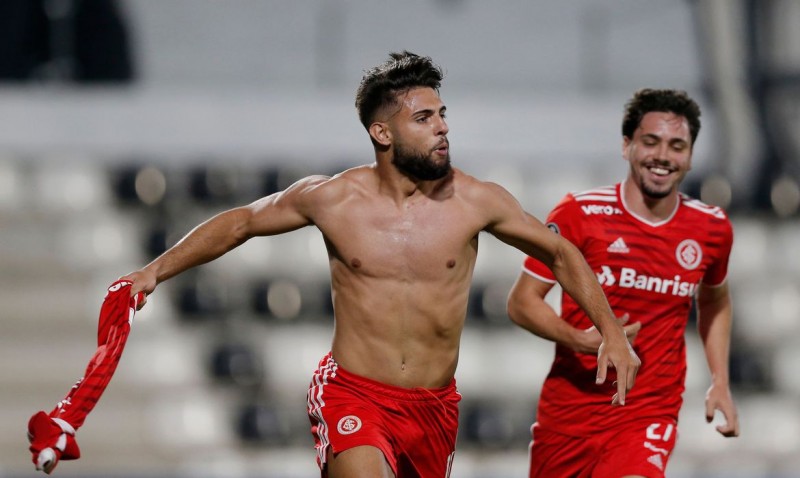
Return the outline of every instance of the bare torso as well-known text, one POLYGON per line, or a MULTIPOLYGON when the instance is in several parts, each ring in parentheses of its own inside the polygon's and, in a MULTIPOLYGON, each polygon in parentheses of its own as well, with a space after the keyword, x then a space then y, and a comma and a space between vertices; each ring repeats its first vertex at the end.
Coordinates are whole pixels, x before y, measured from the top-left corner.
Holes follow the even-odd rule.
POLYGON ((403 387, 438 387, 446 385, 455 374, 461 333, 465 322, 469 288, 477 254, 478 234, 487 223, 458 190, 467 181, 475 181, 459 172, 432 191, 425 193, 418 190, 400 200, 380 193, 380 184, 374 169, 367 167, 348 171, 328 181, 314 202, 313 221, 324 235, 329 252, 335 320, 332 352, 336 362, 349 371, 382 382, 403 387))

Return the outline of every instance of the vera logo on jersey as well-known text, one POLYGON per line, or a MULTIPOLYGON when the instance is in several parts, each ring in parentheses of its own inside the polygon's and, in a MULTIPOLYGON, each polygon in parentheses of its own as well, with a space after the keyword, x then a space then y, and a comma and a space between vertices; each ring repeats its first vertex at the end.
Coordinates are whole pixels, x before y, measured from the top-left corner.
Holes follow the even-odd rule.
POLYGON ((602 286, 611 286, 616 285, 622 288, 645 290, 657 293, 685 297, 694 295, 697 284, 681 280, 681 275, 676 275, 670 279, 639 274, 635 269, 626 267, 621 268, 619 274, 615 274, 611 267, 603 265, 600 272, 596 273, 598 281, 602 286))
POLYGON ((690 239, 686 239, 679 244, 676 249, 676 258, 681 266, 688 270, 693 270, 698 267, 702 260, 702 249, 697 241, 690 239))
POLYGON ((585 215, 615 215, 622 214, 622 211, 618 208, 613 206, 607 205, 598 205, 594 204, 592 205, 582 205, 581 208, 585 215))

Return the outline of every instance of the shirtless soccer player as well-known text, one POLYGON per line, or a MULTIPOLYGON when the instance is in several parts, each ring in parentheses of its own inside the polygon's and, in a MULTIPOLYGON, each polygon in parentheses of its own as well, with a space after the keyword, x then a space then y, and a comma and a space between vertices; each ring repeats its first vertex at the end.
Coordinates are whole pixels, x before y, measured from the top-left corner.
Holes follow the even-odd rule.
POLYGON ((280 234, 313 225, 323 234, 329 258, 335 321, 331 350, 321 361, 308 391, 308 411, 323 477, 448 477, 455 447, 459 397, 454 378, 480 231, 485 231, 543 262, 586 312, 603 337, 598 355, 597 380, 603 382, 610 367, 616 367, 617 385, 605 402, 623 404, 640 364, 592 272, 577 248, 521 209, 517 201, 500 186, 478 180, 451 167, 445 106, 438 93, 443 73, 430 59, 407 52, 392 54, 386 62, 367 71, 356 93, 356 109, 374 148, 375 162, 350 169, 331 177, 310 175, 278 193, 217 215, 193 229, 182 240, 145 267, 124 277, 133 282, 132 292, 152 293, 158 284, 190 268, 213 260, 254 237, 280 234))

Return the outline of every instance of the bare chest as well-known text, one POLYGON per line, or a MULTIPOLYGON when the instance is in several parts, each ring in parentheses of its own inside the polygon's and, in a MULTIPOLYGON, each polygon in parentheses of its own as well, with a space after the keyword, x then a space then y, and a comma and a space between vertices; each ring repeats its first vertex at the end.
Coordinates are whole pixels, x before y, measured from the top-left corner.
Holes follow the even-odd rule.
POLYGON ((475 220, 458 209, 435 205, 428 207, 412 207, 401 210, 390 208, 378 208, 366 209, 344 217, 323 231, 333 256, 352 271, 375 277, 413 280, 426 279, 435 280, 458 271, 471 270, 477 250, 477 234, 480 229, 475 220))

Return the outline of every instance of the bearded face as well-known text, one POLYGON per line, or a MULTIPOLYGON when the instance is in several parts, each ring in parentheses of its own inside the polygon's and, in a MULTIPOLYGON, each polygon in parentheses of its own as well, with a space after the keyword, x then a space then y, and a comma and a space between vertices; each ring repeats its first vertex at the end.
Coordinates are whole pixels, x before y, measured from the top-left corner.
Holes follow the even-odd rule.
POLYGON ((442 146, 441 144, 427 151, 421 151, 408 147, 401 143, 397 143, 394 148, 394 155, 392 161, 396 168, 403 173, 414 178, 422 180, 435 180, 440 179, 448 175, 451 170, 451 165, 449 151, 443 156, 437 152, 442 146))

